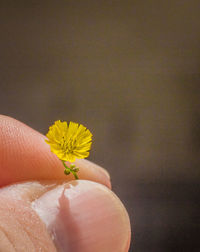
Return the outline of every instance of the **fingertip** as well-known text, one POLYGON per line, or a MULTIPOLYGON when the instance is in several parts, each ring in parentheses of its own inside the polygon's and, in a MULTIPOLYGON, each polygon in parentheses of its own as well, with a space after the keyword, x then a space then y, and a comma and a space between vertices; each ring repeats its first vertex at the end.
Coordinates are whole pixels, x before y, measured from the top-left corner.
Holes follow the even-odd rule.
POLYGON ((103 252, 101 251, 108 252, 112 251, 127 252, 130 244, 130 221, 126 209, 116 195, 106 187, 97 183, 89 181, 80 180, 78 181, 73 181, 49 191, 32 203, 32 206, 46 225, 49 232, 54 237, 54 241, 58 249, 67 251, 82 252, 103 252))
MULTIPOLYGON (((41 134, 28 126, 8 116, 0 115, 0 175, 1 173, 0 182, 0 186, 22 181, 27 180, 49 180, 62 179, 68 181, 74 179, 72 175, 68 176, 64 175, 64 167, 58 158, 51 151, 49 145, 45 143, 45 137, 41 134)), ((105 185, 110 188, 111 188, 110 178, 103 168, 86 160, 76 160, 75 164, 80 168, 79 177, 82 179, 92 180, 105 185)))

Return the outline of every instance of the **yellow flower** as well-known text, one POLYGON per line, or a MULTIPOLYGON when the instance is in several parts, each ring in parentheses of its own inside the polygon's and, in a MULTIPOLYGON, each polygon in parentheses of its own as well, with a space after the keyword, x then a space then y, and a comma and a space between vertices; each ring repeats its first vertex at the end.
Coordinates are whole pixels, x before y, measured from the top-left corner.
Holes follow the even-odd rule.
POLYGON ((46 135, 48 139, 49 140, 45 140, 50 146, 53 153, 57 155, 57 156, 60 160, 65 161, 74 162, 76 158, 85 158, 89 156, 89 151, 91 147, 92 141, 92 134, 87 128, 80 124, 74 122, 70 122, 68 126, 66 121, 62 122, 58 120, 51 126, 50 127, 48 132, 46 135))

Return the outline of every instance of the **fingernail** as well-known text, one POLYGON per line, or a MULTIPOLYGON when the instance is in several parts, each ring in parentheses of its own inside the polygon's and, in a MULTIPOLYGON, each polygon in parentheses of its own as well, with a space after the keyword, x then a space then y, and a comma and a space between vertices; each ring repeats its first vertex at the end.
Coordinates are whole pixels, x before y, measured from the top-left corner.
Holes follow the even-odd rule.
POLYGON ((57 187, 45 193, 38 199, 32 203, 32 206, 37 213, 46 225, 47 229, 51 236, 58 250, 59 251, 88 252, 117 251, 124 252, 128 251, 130 240, 130 224, 128 215, 120 200, 106 187, 97 183, 89 181, 77 180, 57 187))

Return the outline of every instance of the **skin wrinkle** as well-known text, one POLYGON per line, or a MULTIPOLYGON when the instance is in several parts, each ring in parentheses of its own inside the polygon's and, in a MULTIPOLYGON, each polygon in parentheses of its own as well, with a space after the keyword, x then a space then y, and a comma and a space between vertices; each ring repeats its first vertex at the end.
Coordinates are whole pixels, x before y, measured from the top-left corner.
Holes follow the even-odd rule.
POLYGON ((7 239, 10 245, 12 246, 14 252, 15 250, 16 252, 16 247, 15 249, 14 245, 10 239, 9 240, 9 235, 7 233, 3 228, 3 226, 2 228, 0 224, 0 229, 4 235, 7 239))
POLYGON ((35 200, 40 197, 48 191, 53 189, 57 187, 58 185, 62 185, 62 184, 67 182, 63 180, 59 180, 54 183, 51 181, 44 180, 44 181, 37 182, 35 181, 24 182, 23 184, 19 183, 14 184, 8 187, 1 188, 1 197, 7 197, 7 193, 9 193, 9 196, 11 196, 16 200, 27 200, 30 202, 34 201, 35 200), (36 190, 35 191, 33 195, 32 190, 36 190))
MULTIPOLYGON (((9 224, 7 224, 9 229, 10 222, 15 226, 16 224, 17 229, 21 235, 20 238, 24 236, 25 237, 24 242, 26 248, 22 250, 15 249, 15 251, 20 251, 18 252, 25 251, 44 251, 42 252, 56 251, 54 243, 49 243, 47 242, 50 237, 48 233, 44 224, 41 226, 40 222, 42 223, 42 221, 37 214, 31 207, 31 203, 28 199, 18 199, 16 200, 14 195, 10 196, 11 188, 7 194, 1 195, 1 201, 4 202, 8 197, 13 205, 13 206, 9 204, 9 200, 6 204, 1 205, 0 210, 5 214, 6 212, 5 220, 9 224), (22 209, 14 207, 15 205, 22 206, 22 209), (23 205, 26 201, 27 206, 24 207, 23 205), (41 229, 41 235, 38 236, 38 231, 40 234, 41 229), (31 249, 27 250, 27 245, 31 249), (39 227, 40 225, 40 229, 33 227, 39 227), (9 216, 13 217, 10 220, 9 216)), ((15 234, 12 238, 16 239, 15 234)), ((19 188, 23 189, 23 186, 19 188)), ((20 244, 17 245, 20 246, 20 244)))
MULTIPOLYGON (((36 248, 34 243, 33 242, 31 238, 31 234, 30 236, 29 234, 22 223, 19 221, 18 215, 15 214, 15 209, 14 208, 10 209, 7 209, 8 216, 10 212, 10 216, 13 216, 13 211, 14 213, 16 218, 15 219, 15 220, 19 227, 23 232, 27 234, 26 239, 28 239, 29 244, 31 244, 34 249, 36 248)), ((16 252, 16 249, 12 241, 9 239, 12 244, 13 244, 15 250, 16 252)), ((5 232, 7 231, 3 230, 5 234, 6 233, 8 238, 8 236, 10 236, 5 232)), ((1 228, 2 229, 3 229, 2 225, 1 228)))
POLYGON ((26 232, 34 248, 36 249, 36 248, 35 244, 38 244, 33 242, 35 241, 32 240, 32 238, 36 240, 36 242, 40 243, 41 245, 42 242, 40 238, 37 234, 34 236, 34 233, 29 232, 26 228, 27 226, 26 224, 25 227, 23 227, 23 223, 18 220, 20 219, 16 219, 17 221, 20 225, 21 227, 22 225, 23 229, 22 227, 23 231, 25 231, 25 234, 26 232))
POLYGON ((33 238, 37 240, 40 241, 39 237, 37 238, 34 236, 33 235, 34 233, 31 234, 26 228, 28 226, 24 225, 23 224, 23 223, 19 221, 19 218, 16 218, 16 220, 20 227, 22 227, 22 230, 26 233, 28 238, 29 238, 29 240, 33 246, 35 248, 36 248, 35 244, 32 239, 32 237, 35 237, 33 238))

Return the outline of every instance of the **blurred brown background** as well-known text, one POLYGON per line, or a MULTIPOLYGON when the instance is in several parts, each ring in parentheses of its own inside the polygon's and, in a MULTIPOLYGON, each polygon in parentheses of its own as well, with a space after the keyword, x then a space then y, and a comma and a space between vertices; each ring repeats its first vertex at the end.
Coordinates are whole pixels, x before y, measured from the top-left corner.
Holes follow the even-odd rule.
POLYGON ((150 1, 67 1, 9 1, 1 2, 0 11, 0 113, 12 116, 24 122, 43 133, 47 131, 50 124, 57 119, 77 121, 87 126, 94 133, 94 141, 90 159, 108 169, 112 176, 113 189, 127 207, 131 220, 133 235, 130 251, 146 252, 173 251, 200 251, 198 218, 200 209, 198 203, 199 189, 200 119, 200 2, 192 0, 150 1))

